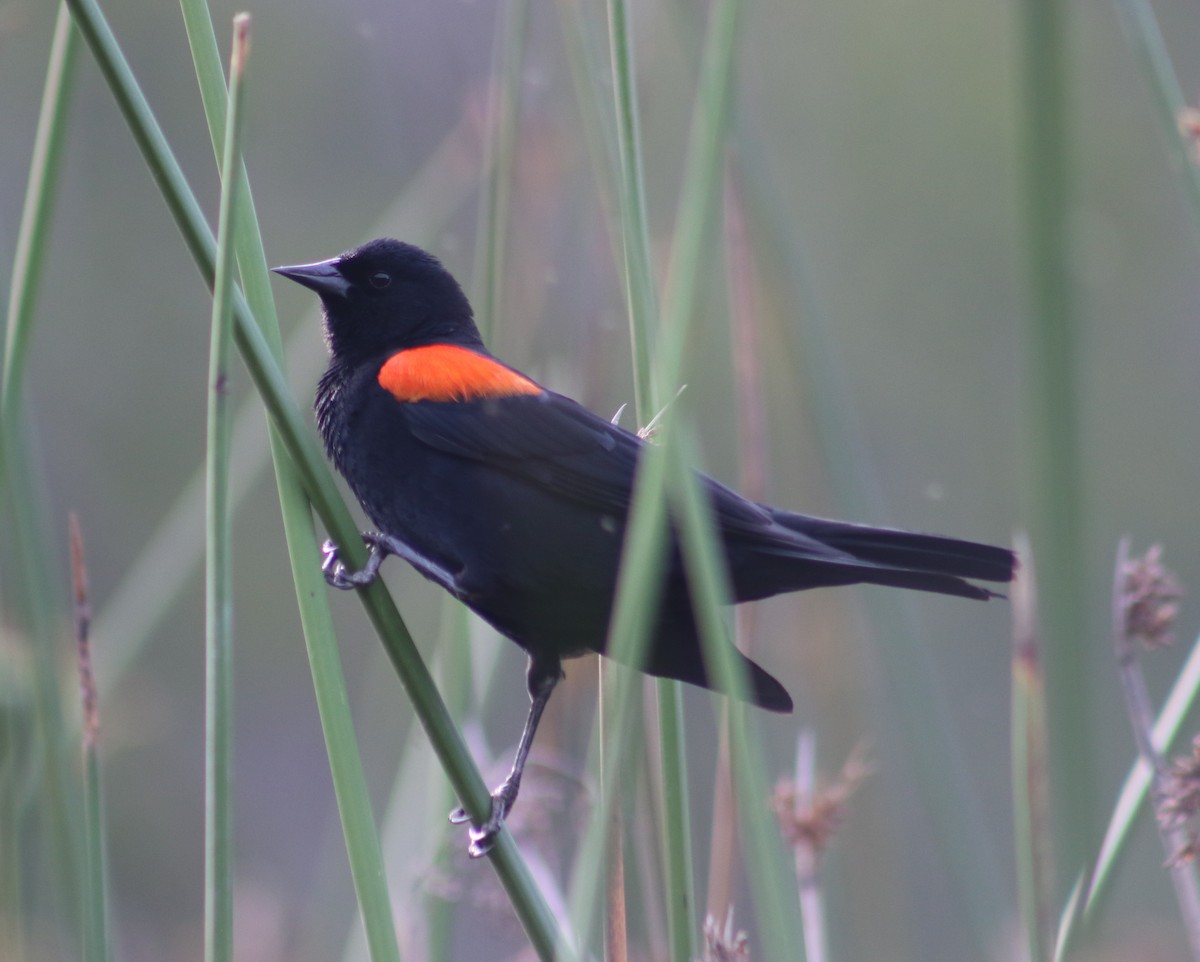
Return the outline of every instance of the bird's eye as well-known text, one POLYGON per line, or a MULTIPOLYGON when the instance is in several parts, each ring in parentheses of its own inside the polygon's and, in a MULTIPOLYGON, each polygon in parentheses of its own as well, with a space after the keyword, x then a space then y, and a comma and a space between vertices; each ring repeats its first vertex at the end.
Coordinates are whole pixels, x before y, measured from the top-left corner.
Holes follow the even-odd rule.
POLYGON ((390 285, 391 281, 391 277, 388 273, 380 271, 372 274, 369 278, 369 283, 376 289, 383 289, 390 285))

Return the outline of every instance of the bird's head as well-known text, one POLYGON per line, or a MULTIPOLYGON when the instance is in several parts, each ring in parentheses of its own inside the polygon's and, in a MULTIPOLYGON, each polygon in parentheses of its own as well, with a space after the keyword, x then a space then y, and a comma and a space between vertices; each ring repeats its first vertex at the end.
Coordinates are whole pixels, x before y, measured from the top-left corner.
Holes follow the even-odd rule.
POLYGON ((335 359, 348 362, 401 349, 437 343, 449 343, 472 347, 483 347, 469 302, 458 283, 434 256, 416 246, 384 237, 329 259, 309 264, 273 268, 277 272, 318 293, 324 307, 326 340, 335 359))

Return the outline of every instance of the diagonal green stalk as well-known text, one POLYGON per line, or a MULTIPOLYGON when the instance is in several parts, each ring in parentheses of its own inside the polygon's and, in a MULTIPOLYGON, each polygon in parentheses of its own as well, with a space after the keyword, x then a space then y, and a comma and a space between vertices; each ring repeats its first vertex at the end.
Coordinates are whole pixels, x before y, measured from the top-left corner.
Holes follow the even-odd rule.
MULTIPOLYGON (((1085 916, 1095 917, 1104 903, 1117 862, 1126 849, 1126 844, 1141 808, 1148 799, 1152 777, 1151 769, 1144 759, 1139 758, 1131 767, 1123 783, 1090 878, 1083 909, 1085 916)), ((1152 744, 1157 752, 1165 753, 1169 751, 1183 724, 1190 714, 1200 693, 1200 638, 1197 638, 1164 703, 1151 732, 1152 744)))
MULTIPOLYGON (((679 365, 698 294, 704 240, 716 218, 732 90, 732 71, 740 21, 741 0, 722 0, 712 6, 699 73, 699 85, 692 117, 664 298, 663 327, 679 355, 672 363, 679 365)), ((666 860, 668 895, 668 931, 674 960, 684 962, 694 956, 697 908, 692 854, 688 832, 691 824, 688 808, 686 759, 679 688, 675 683, 659 682, 660 726, 664 764, 664 816, 666 823, 666 860)), ((678 381, 678 367, 674 378, 658 377, 651 383, 651 396, 663 398, 678 381)))
MULTIPOLYGON (((96 636, 104 642, 105 658, 102 691, 113 691, 159 621, 166 617, 203 556, 203 538, 193 536, 196 529, 203 531, 204 463, 181 493, 96 620, 96 636)), ((329 623, 326 588, 311 562, 317 551, 310 508, 277 433, 263 425, 260 403, 254 395, 247 397, 235 417, 231 500, 239 506, 272 456, 278 457, 281 471, 290 479, 279 483, 284 530, 296 568, 296 583, 301 605, 324 606, 324 625, 329 623)), ((396 197, 380 214, 379 223, 410 223, 417 234, 431 234, 462 203, 478 172, 466 144, 468 127, 466 121, 448 135, 396 197)), ((289 340, 286 366, 295 375, 314 377, 318 340, 312 335, 313 325, 301 323, 289 340)), ((188 29, 196 50, 212 49, 197 70, 221 79, 221 66, 212 26, 202 5, 198 5, 202 29, 188 29)), ((318 701, 329 707, 325 717, 336 720, 346 713, 338 707, 349 704, 344 685, 319 684, 318 701)), ((350 766, 350 753, 358 750, 347 719, 348 738, 326 737, 342 746, 335 767, 350 766)), ((331 625, 322 636, 317 616, 302 613, 302 623, 311 637, 326 637, 334 645, 331 625)), ((275 314, 268 285, 260 285, 266 301, 254 301, 257 318, 275 314)), ((461 717, 461 706, 441 675, 438 680, 456 717, 461 717)), ((242 193, 245 214, 238 217, 239 230, 254 223, 253 208, 242 193)), ((383 878, 368 866, 353 873, 369 881, 383 878)), ((463 619, 463 607, 447 596, 456 618, 463 619)), ((267 276, 260 243, 257 251, 263 277, 267 276)), ((438 787, 447 796, 444 809, 453 807, 446 786, 438 787)), ((225 109, 222 94, 213 100, 219 110, 225 109)), ((354 780, 334 776, 338 787, 354 780)), ((387 904, 387 894, 379 884, 381 904, 387 904)), ((336 672, 341 670, 339 661, 326 659, 336 672)), ((356 866, 365 860, 354 854, 349 857, 356 866)), ((224 129, 218 125, 211 128, 219 139, 224 129)), ((391 931, 395 926, 379 924, 380 930, 391 931)), ((322 683, 330 676, 324 671, 318 675, 322 683)))
MULTIPOLYGON (((643 450, 634 484, 608 643, 614 661, 629 663, 637 652, 644 651, 657 610, 666 558, 666 509, 664 475, 665 462, 657 445, 643 450)), ((603 780, 576 862, 569 888, 572 920, 581 955, 587 951, 591 943, 603 873, 597 867, 603 864, 602 853, 607 832, 609 814, 617 796, 617 779, 603 780)), ((607 694, 611 708, 612 726, 602 735, 604 772, 626 771, 638 729, 636 713, 630 710, 637 690, 627 672, 615 672, 617 682, 607 694)))
MULTIPOLYGON (((68 0, 75 20, 109 86, 177 226, 204 279, 211 289, 214 268, 215 240, 190 187, 95 0, 68 0)), ((343 547, 350 565, 364 563, 367 556, 354 524, 305 421, 290 396, 290 390, 267 341, 241 291, 235 288, 232 296, 235 321, 234 340, 251 377, 283 439, 313 503, 343 547)), ((257 280, 266 286, 265 276, 257 280)))
MULTIPOLYGON (((770 788, 758 738, 751 733, 745 696, 730 702, 729 719, 734 781, 739 797, 740 823, 751 867, 748 871, 766 959, 791 958, 803 962, 802 941, 795 927, 795 880, 789 870, 767 804, 770 788)), ((731 596, 724 557, 711 507, 690 465, 695 463, 697 448, 691 436, 680 427, 678 439, 666 438, 662 441, 669 454, 668 480, 673 513, 678 510, 684 559, 707 669, 725 690, 749 694, 749 681, 736 655, 722 606, 729 604, 731 596)))
MULTIPOLYGON (((95 0, 69 0, 72 12, 118 104, 187 245, 207 282, 211 284, 214 242, 181 171, 95 0)), ((279 367, 244 298, 235 292, 235 343, 294 464, 301 486, 352 566, 365 562, 365 547, 304 422, 292 401, 279 367)), ((385 586, 379 581, 359 594, 457 795, 475 819, 483 817, 490 805, 490 795, 421 658, 385 586)), ((540 958, 569 954, 550 909, 536 888, 506 831, 493 851, 492 862, 540 958)), ((307 566, 315 569, 316 552, 307 566)))
POLYGON ((1069 893, 1059 917, 1052 958, 1053 962, 1062 962, 1071 956, 1076 936, 1080 927, 1080 920, 1084 912, 1083 906, 1084 888, 1087 881, 1085 874, 1081 872, 1077 877, 1069 893))
MULTIPOLYGON (((184 487, 101 610, 97 613, 96 635, 104 644, 105 656, 99 681, 103 694, 116 688, 157 626, 163 622, 203 560, 204 468, 202 460, 188 484, 184 487)), ((411 223, 419 234, 433 233, 461 203, 477 172, 466 156, 466 123, 452 131, 380 216, 378 223, 411 223)), ((270 460, 273 450, 283 455, 291 473, 290 459, 276 434, 269 442, 257 396, 245 397, 236 415, 233 442, 233 504, 240 506, 270 460)), ((291 334, 286 348, 277 355, 283 368, 304 380, 316 379, 319 339, 313 336, 315 321, 310 317, 291 334)), ((270 288, 260 242, 257 255, 264 269, 248 271, 250 297, 256 318, 275 314, 270 288)), ((211 44, 212 72, 219 80, 223 74, 210 22, 207 31, 211 44)), ((246 218, 238 217, 239 234, 247 230, 246 218)), ((223 135, 223 125, 209 128, 218 139, 223 135)), ((267 323, 264 334, 273 342, 272 323, 267 323)), ((254 217, 250 216, 249 230, 258 233, 254 217)), ((252 205, 242 191, 245 207, 252 212, 252 205)), ((224 94, 217 99, 223 118, 224 94)), ((202 19, 208 23, 206 12, 200 4, 202 19)), ((307 514, 309 507, 305 498, 301 507, 307 514)))
POLYGON ((206 962, 231 962, 233 951, 233 725, 233 587, 229 479, 232 424, 232 406, 229 391, 235 258, 233 237, 239 204, 241 140, 246 60, 249 52, 249 15, 241 14, 235 17, 223 151, 213 301, 208 393, 208 429, 206 471, 206 655, 205 876, 204 937, 206 962))
MULTIPOLYGON (((715 210, 739 9, 737 2, 722 2, 713 8, 690 135, 664 303, 663 333, 656 356, 651 357, 650 323, 656 315, 636 101, 633 50, 626 5, 620 0, 609 0, 609 24, 617 119, 621 217, 638 420, 643 424, 678 382, 686 337, 694 307, 704 232, 715 210)), ((681 707, 676 683, 658 683, 664 786, 664 836, 671 957, 680 962, 694 955, 695 898, 681 707)), ((664 547, 663 472, 652 450, 643 457, 635 489, 610 638, 611 649, 629 659, 646 643, 644 628, 623 623, 637 594, 644 605, 651 600, 645 582, 660 583, 654 564, 664 547)), ((606 744, 607 771, 619 770, 629 727, 627 712, 610 712, 623 726, 606 744)), ((596 818, 603 823, 610 791, 606 785, 596 818)), ((649 621, 650 609, 643 609, 643 621, 649 621)), ((587 923, 578 926, 586 940, 587 923)), ((618 704, 626 697, 618 690, 618 704)))
MULTIPOLYGON (((1131 572, 1129 538, 1122 538, 1117 549, 1112 596, 1112 638, 1117 672, 1135 743, 1139 753, 1151 770, 1151 794, 1154 801, 1158 833, 1164 849, 1165 865, 1171 879, 1192 960, 1200 960, 1200 886, 1191 859, 1186 854, 1195 845, 1195 836, 1183 819, 1170 816, 1170 803, 1175 801, 1176 811, 1187 811, 1187 803, 1180 801, 1181 792, 1170 787, 1172 771, 1153 743, 1154 716, 1149 688, 1137 653, 1147 631, 1144 609, 1157 605, 1166 610, 1162 599, 1146 598, 1146 591, 1131 572)), ((1152 566, 1151 556, 1147 554, 1145 566, 1152 566)))
MULTIPOLYGON (((327 589, 312 559, 317 556, 317 541, 308 501, 291 465, 279 433, 272 425, 269 432, 285 534, 314 686, 348 856, 370 957, 377 962, 399 960, 399 950, 383 862, 383 858, 349 709, 349 700, 327 601, 327 589)), ((217 43, 206 5, 198 0, 184 0, 182 8, 215 150, 220 156, 223 138, 222 118, 225 101, 217 43)), ((277 357, 282 356, 282 344, 267 276, 266 261, 247 182, 243 192, 246 198, 237 238, 244 282, 255 301, 256 317, 270 319, 265 328, 277 357)), ((247 181, 244 165, 239 167, 239 179, 247 181)))
MULTIPOLYGON (((1181 132, 1179 124, 1189 106, 1170 58, 1162 32, 1151 6, 1143 0, 1115 0, 1127 37, 1154 97, 1159 124, 1175 169, 1181 173, 1190 204, 1194 226, 1200 227, 1200 169, 1194 161, 1189 141, 1181 132)), ((1151 783, 1151 770, 1144 760, 1139 759, 1133 765, 1124 782, 1097 856, 1083 905, 1083 917, 1094 918, 1104 901, 1115 865, 1125 849, 1135 817, 1146 799, 1151 783)), ((1153 745, 1160 753, 1168 749, 1191 706, 1200 694, 1200 643, 1199 639, 1174 683, 1152 732, 1153 745)))

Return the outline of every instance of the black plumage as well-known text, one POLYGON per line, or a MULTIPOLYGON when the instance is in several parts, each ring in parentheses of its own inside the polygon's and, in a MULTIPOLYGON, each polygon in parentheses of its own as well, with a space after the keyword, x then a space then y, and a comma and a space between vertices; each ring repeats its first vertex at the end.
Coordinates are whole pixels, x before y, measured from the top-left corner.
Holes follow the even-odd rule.
MULTIPOLYGON (((494 796, 493 817, 472 831, 472 855, 485 852, 513 801, 537 720, 561 672, 561 660, 590 651, 604 653, 634 475, 645 441, 497 361, 483 345, 468 302, 452 276, 429 253, 395 240, 377 240, 326 262, 277 270, 321 295, 331 360, 316 395, 317 422, 328 452, 380 533, 368 537, 375 550, 370 571, 350 575, 331 554, 326 566, 332 583, 348 588, 371 578, 385 553, 400 554, 524 649, 530 656, 529 687, 533 704, 513 772, 494 796)), ((1014 558, 1007 548, 810 517, 749 501, 704 475, 736 602, 815 587, 870 583, 986 600, 994 593, 965 579, 1006 582, 1013 576, 1014 558)), ((705 668, 678 545, 673 536, 644 671, 706 687, 716 687, 705 668)), ((781 684, 756 664, 740 655, 750 675, 752 701, 772 711, 790 711, 793 702, 781 684)))

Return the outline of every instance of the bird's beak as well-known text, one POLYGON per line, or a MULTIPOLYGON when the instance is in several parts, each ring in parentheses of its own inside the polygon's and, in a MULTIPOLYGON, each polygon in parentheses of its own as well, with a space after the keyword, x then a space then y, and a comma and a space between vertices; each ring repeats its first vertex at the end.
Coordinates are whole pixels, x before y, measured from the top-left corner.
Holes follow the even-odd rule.
POLYGON ((291 279, 323 296, 328 295, 346 296, 351 285, 338 268, 339 258, 334 258, 324 261, 302 265, 275 267, 272 271, 291 279))

